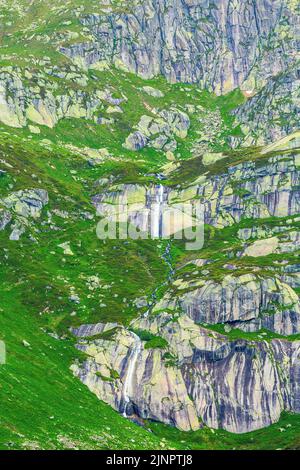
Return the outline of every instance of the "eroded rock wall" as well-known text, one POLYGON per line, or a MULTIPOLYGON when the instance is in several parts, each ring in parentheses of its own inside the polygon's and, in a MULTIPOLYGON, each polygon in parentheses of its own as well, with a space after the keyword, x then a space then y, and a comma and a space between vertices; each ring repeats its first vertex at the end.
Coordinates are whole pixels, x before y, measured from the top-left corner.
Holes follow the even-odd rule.
POLYGON ((127 407, 128 416, 137 415, 142 418, 156 420, 173 425, 185 431, 198 429, 204 423, 213 428, 222 428, 234 433, 242 433, 265 427, 278 420, 283 410, 299 412, 299 366, 300 343, 281 340, 254 342, 242 340, 230 341, 223 336, 196 325, 192 320, 185 316, 175 319, 169 314, 163 313, 153 318, 145 318, 135 321, 134 327, 147 328, 167 341, 167 346, 162 349, 147 348, 147 343, 142 341, 130 332, 120 327, 113 341, 100 340, 80 341, 77 347, 88 354, 88 358, 82 365, 72 365, 73 372, 101 399, 112 405, 116 409, 124 413, 124 388, 133 351, 137 346, 137 341, 141 343, 136 366, 131 378, 130 403, 127 407))
POLYGON ((61 49, 65 54, 74 59, 80 60, 87 66, 108 62, 147 78, 162 74, 171 82, 179 81, 193 83, 197 82, 217 93, 225 93, 243 84, 247 79, 246 88, 251 88, 258 83, 264 83, 267 78, 285 70, 293 60, 293 53, 297 45, 296 32, 299 26, 294 2, 286 0, 249 1, 223 0, 216 1, 206 0, 149 0, 137 2, 123 12, 122 10, 105 14, 97 14, 87 15, 81 18, 82 24, 92 32, 94 42, 78 44, 61 49), (269 52, 272 45, 272 54, 269 52))

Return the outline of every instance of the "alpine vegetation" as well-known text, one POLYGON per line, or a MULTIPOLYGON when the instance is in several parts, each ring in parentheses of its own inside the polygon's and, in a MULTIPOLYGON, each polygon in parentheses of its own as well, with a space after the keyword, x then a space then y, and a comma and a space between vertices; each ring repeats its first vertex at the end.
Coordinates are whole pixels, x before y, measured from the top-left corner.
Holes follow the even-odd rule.
POLYGON ((300 449, 300 77, 299 57, 300 5, 297 0, 35 0, 0 0, 0 399, 0 449, 31 450, 79 449, 84 450, 300 449))

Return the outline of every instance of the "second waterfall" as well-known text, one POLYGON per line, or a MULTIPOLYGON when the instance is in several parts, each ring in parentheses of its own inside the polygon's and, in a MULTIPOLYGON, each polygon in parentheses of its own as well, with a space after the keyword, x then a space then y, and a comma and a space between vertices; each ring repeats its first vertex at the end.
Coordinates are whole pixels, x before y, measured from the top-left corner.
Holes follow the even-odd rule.
POLYGON ((131 331, 131 334, 134 338, 134 342, 132 347, 128 361, 129 362, 127 370, 125 374, 125 378, 123 388, 123 401, 124 403, 123 416, 127 418, 127 407, 131 400, 133 391, 134 379, 136 375, 137 365, 139 356, 141 352, 142 347, 142 343, 139 337, 131 331))

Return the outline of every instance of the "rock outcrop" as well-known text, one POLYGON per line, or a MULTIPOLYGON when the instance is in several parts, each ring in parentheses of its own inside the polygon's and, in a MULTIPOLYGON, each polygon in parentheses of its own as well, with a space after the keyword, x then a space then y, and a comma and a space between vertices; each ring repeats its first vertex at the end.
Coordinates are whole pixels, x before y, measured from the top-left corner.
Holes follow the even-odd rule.
MULTIPOLYGON (((208 170, 225 155, 218 154, 206 159, 206 172, 184 187, 165 186, 163 179, 159 185, 117 185, 94 197, 93 202, 98 210, 98 214, 109 218, 115 216, 114 208, 121 214, 130 206, 129 219, 141 229, 146 225, 152 205, 159 202, 155 234, 161 236, 165 211, 174 206, 201 202, 206 223, 222 230, 237 225, 235 239, 236 247, 233 251, 228 240, 222 247, 222 274, 215 269, 216 259, 198 257, 173 272, 163 296, 153 302, 146 313, 142 313, 127 327, 114 325, 101 336, 85 338, 77 332, 79 349, 87 354, 85 362, 72 365, 73 372, 100 398, 125 415, 160 421, 186 431, 197 429, 204 424, 213 428, 222 428, 235 433, 244 433, 270 425, 278 420, 282 411, 300 412, 299 360, 300 354, 300 342, 290 336, 300 333, 300 304, 296 288, 300 285, 299 264, 290 264, 283 257, 296 257, 299 249, 298 213, 300 208, 299 177, 299 155, 291 150, 275 156, 261 155, 259 159, 233 165, 216 174, 208 170), (260 270, 259 260, 275 256, 274 263, 264 262, 260 270)), ((93 332, 93 327, 84 326, 85 330, 93 332)))
POLYGON ((80 89, 70 89, 64 94, 60 93, 57 83, 51 81, 41 74, 36 77, 38 83, 34 86, 29 86, 25 77, 20 69, 16 67, 9 67, 0 71, 0 121, 9 126, 14 127, 24 127, 30 122, 47 127, 52 128, 63 118, 83 118, 89 120, 97 120, 98 116, 95 114, 102 101, 107 101, 111 95, 107 92, 101 91, 97 94, 92 94, 80 89))
POLYGON ((12 231, 10 235, 10 240, 18 241, 28 226, 41 217, 43 208, 48 204, 49 200, 48 192, 43 189, 26 189, 11 193, 3 199, 0 199, 0 204, 4 206, 5 210, 0 208, 0 230, 2 230, 11 222, 12 231))
POLYGON ((15 214, 22 217, 26 218, 30 217, 37 218, 41 216, 41 212, 43 208, 48 202, 48 194, 46 190, 42 189, 30 189, 26 190, 23 190, 12 193, 1 201, 4 206, 9 209, 15 214))
POLYGON ((3 209, 0 208, 0 231, 5 229, 6 226, 10 223, 11 219, 11 214, 7 211, 3 209))
POLYGON ((111 191, 93 196, 93 202, 97 210, 98 215, 112 221, 124 223, 130 227, 134 227, 140 232, 131 231, 131 236, 138 238, 156 238, 162 236, 167 237, 173 235, 177 232, 193 227, 201 222, 201 213, 198 218, 192 211, 188 214, 183 204, 170 204, 169 199, 170 189, 162 184, 147 187, 138 185, 118 185, 111 191))
POLYGON ((167 110, 152 110, 152 113, 156 116, 143 115, 137 125, 137 131, 129 135, 123 145, 130 150, 139 150, 145 147, 146 145, 160 150, 169 151, 174 151, 177 147, 177 142, 175 137, 183 138, 187 137, 187 133, 190 126, 190 120, 187 114, 175 108, 167 110))
POLYGON ((227 172, 213 177, 202 176, 197 185, 192 185, 184 191, 180 190, 170 194, 169 201, 183 202, 197 198, 201 202, 204 212, 204 219, 206 223, 218 227, 222 227, 238 223, 244 218, 250 218, 285 217, 298 214, 300 210, 299 173, 299 154, 287 156, 283 154, 261 161, 259 165, 254 162, 249 162, 230 167, 227 172))
POLYGON ((219 94, 225 94, 239 87, 248 101, 235 111, 236 125, 240 124, 245 137, 232 139, 232 145, 242 145, 262 144, 279 139, 298 128, 299 116, 299 77, 297 61, 298 41, 300 25, 297 3, 292 0, 252 1, 221 0, 217 2, 210 0, 138 0, 129 6, 120 5, 118 11, 112 10, 80 16, 80 23, 91 32, 91 41, 62 47, 60 51, 85 68, 107 68, 110 64, 148 79, 162 74, 172 83, 179 82, 198 83, 201 87, 219 94))
MULTIPOLYGON (((129 5, 122 3, 116 8, 114 2, 108 1, 105 8, 100 4, 93 14, 80 13, 84 8, 76 11, 76 31, 68 31, 69 35, 57 33, 43 39, 70 59, 68 64, 57 65, 48 57, 28 61, 40 67, 38 72, 19 66, 2 67, 0 73, 0 121, 8 126, 19 127, 30 125, 32 133, 39 133, 39 129, 31 123, 53 128, 62 118, 80 118, 104 125, 113 125, 115 116, 123 112, 121 105, 125 97, 114 98, 108 90, 95 90, 95 77, 89 77, 87 69, 106 70, 112 65, 122 70, 133 72, 144 78, 152 78, 162 75, 172 83, 178 82, 199 84, 200 89, 206 89, 219 95, 241 87, 246 102, 233 111, 236 121, 235 125, 241 127, 242 133, 228 139, 231 146, 271 143, 298 129, 299 117, 299 75, 297 55, 299 48, 299 18, 297 1, 289 0, 242 1, 229 0, 136 0, 129 5), (105 109, 102 105, 104 100, 111 105, 105 109), (105 111, 105 116, 100 115, 99 111, 105 111)), ((137 150, 149 145, 156 149, 172 152, 176 147, 173 127, 154 120, 146 133, 140 130, 132 131, 125 143, 126 148, 137 150), (163 132, 155 136, 152 131, 156 124, 164 127, 163 132)), ((211 110, 212 115, 208 127, 213 127, 221 144, 229 144, 219 128, 218 110, 211 110)), ((146 95, 163 100, 164 93, 149 85, 140 88, 146 95)), ((167 121, 173 118, 171 109, 158 118, 167 121)), ((202 150, 204 144, 195 139, 194 152, 202 150)), ((209 141, 210 132, 206 133, 209 141)))

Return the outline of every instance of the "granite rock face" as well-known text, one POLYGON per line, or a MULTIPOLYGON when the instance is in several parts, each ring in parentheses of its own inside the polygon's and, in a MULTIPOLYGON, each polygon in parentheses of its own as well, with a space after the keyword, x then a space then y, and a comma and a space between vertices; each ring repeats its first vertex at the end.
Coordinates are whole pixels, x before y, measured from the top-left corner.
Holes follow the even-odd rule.
MULTIPOLYGON (((44 66, 44 72, 40 71, 33 77, 32 71, 12 66, 2 67, 0 74, 0 121, 8 126, 23 127, 32 123, 53 128, 62 118, 80 118, 104 125, 114 125, 114 116, 123 112, 121 105, 125 98, 114 98, 107 89, 92 93, 87 71, 88 67, 98 70, 108 69, 111 65, 148 79, 162 75, 170 82, 197 83, 201 90, 206 89, 219 95, 240 88, 245 96, 246 102, 234 110, 236 125, 240 125, 244 136, 231 136, 230 145, 234 147, 240 145, 265 144, 284 137, 298 128, 299 116, 299 68, 298 64, 299 40, 299 6, 296 0, 246 0, 242 2, 235 0, 137 0, 131 2, 118 2, 118 8, 112 0, 98 5, 93 14, 76 13, 76 26, 86 41, 79 43, 81 35, 77 31, 71 41, 56 34, 47 39, 52 46, 70 59, 66 65, 54 65, 49 58, 39 63, 44 66), (102 106, 103 100, 111 105, 107 108, 102 106), (100 110, 107 112, 105 116, 98 115, 100 110)), ((139 150, 149 145, 157 150, 172 151, 176 150, 176 136, 181 138, 181 131, 176 132, 169 121, 173 119, 171 110, 165 110, 164 115, 157 118, 168 122, 152 122, 151 128, 158 124, 165 128, 155 137, 149 127, 149 136, 139 129, 131 131, 124 146, 131 150, 139 150)), ((164 94, 150 86, 141 87, 146 95, 163 100, 164 94)), ((213 112, 207 127, 218 131, 218 109, 213 112)), ((38 128, 32 127, 31 133, 39 133, 38 128)), ((187 121, 182 136, 189 126, 187 121)), ((220 143, 224 137, 221 132, 220 143)))
POLYGON ((259 331, 262 327, 282 335, 292 335, 300 332, 300 305, 298 296, 291 287, 275 278, 261 278, 252 274, 238 277, 228 275, 219 283, 212 281, 203 282, 203 285, 179 297, 179 301, 182 308, 195 322, 208 324, 231 323, 245 331, 259 331))
POLYGON ((165 339, 167 345, 162 349, 152 349, 135 334, 119 326, 113 340, 98 339, 80 340, 77 347, 89 356, 84 363, 72 365, 73 373, 100 398, 127 416, 137 415, 142 418, 156 420, 173 425, 184 431, 199 429, 202 422, 213 428, 222 428, 234 433, 243 433, 263 427, 277 421, 283 410, 299 412, 300 400, 299 375, 300 365, 299 361, 300 343, 281 340, 254 342, 241 340, 228 341, 226 337, 208 330, 197 325, 185 315, 175 318, 166 312, 152 317, 142 317, 134 322, 133 327, 148 331, 165 339))
MULTIPOLYGON (((90 42, 77 43, 61 48, 61 52, 69 57, 75 64, 85 68, 106 69, 111 64, 123 70, 135 73, 146 79, 162 75, 170 82, 194 83, 219 95, 240 88, 246 97, 246 103, 235 110, 236 124, 241 126, 245 137, 232 139, 232 146, 268 143, 287 135, 298 128, 299 116, 299 72, 297 63, 300 27, 298 2, 291 0, 240 1, 232 0, 137 0, 128 5, 121 4, 117 11, 113 8, 78 17, 81 23, 91 34, 90 42)), ((139 149, 140 145, 129 142, 130 148, 139 149)))
MULTIPOLYGON (((169 201, 170 188, 160 184, 147 187, 133 184, 119 185, 110 191, 95 195, 93 198, 93 203, 97 210, 98 215, 112 221, 123 222, 140 231, 141 235, 136 234, 137 238, 152 236, 156 238, 160 236, 169 236, 179 231, 190 227, 194 227, 197 221, 192 212, 190 213, 185 212, 183 204, 170 204, 169 201)), ((130 235, 134 236, 133 230, 130 235)))
MULTIPOLYGON (((262 145, 266 142, 274 142, 294 132, 299 128, 300 108, 300 74, 298 68, 296 67, 291 70, 276 77, 271 78, 261 90, 242 105, 234 112, 238 123, 239 123, 245 136, 243 139, 243 145, 262 145)), ((299 147, 299 141, 294 145, 299 147)))
POLYGON ((244 217, 248 218, 285 217, 299 213, 300 207, 299 176, 299 158, 298 153, 287 157, 283 154, 265 160, 258 165, 254 162, 243 163, 228 168, 227 172, 213 177, 201 177, 199 183, 191 186, 184 191, 175 191, 169 195, 170 204, 173 200, 180 201, 193 200, 196 196, 203 206, 205 222, 216 227, 222 227, 238 223, 244 217))
MULTIPOLYGON (((135 219, 135 223, 142 229, 146 224, 151 206, 151 200, 161 204, 165 209, 175 207, 179 208, 186 203, 196 204, 201 203, 204 222, 219 228, 229 226, 240 222, 242 218, 257 219, 271 217, 284 217, 296 215, 300 212, 300 174, 299 169, 300 163, 298 154, 288 156, 284 154, 266 159, 258 165, 251 161, 230 167, 222 174, 215 176, 202 176, 196 181, 185 188, 173 189, 162 184, 154 186, 150 189, 140 185, 120 185, 107 191, 94 196, 93 202, 100 214, 108 215, 116 206, 122 211, 128 203, 130 211, 130 221, 135 219)), ((187 226, 190 220, 183 225, 187 226)))
POLYGON ((122 7, 115 12, 86 15, 80 19, 81 23, 90 30, 94 41, 61 48, 63 53, 88 67, 103 63, 110 63, 146 78, 150 78, 162 74, 171 82, 181 82, 197 83, 218 93, 225 93, 245 83, 246 90, 252 89, 265 83, 266 79, 286 69, 294 60, 294 52, 297 48, 297 31, 299 26, 296 1, 284 0, 247 1, 225 0, 216 1, 206 0, 146 0, 134 2, 126 6, 126 11, 122 12, 122 7), (272 54, 268 53, 272 47, 272 54))

